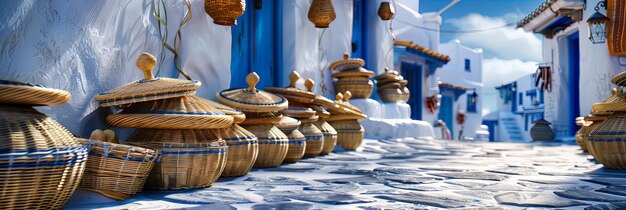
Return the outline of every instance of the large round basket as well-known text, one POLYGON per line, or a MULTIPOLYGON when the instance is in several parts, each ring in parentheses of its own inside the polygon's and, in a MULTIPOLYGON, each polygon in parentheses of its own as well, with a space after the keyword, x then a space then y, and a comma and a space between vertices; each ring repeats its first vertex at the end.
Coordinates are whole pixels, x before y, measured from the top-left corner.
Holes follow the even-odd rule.
POLYGON ((253 167, 256 168, 269 168, 279 166, 284 160, 287 154, 289 146, 289 141, 287 136, 275 126, 272 124, 260 124, 258 125, 244 125, 243 127, 255 135, 258 139, 259 149, 259 153, 256 161, 253 167))
POLYGON ((403 93, 401 89, 391 88, 392 89, 378 90, 379 96, 383 102, 405 102, 406 97, 403 93))
POLYGON ((622 125, 626 120, 626 112, 615 112, 603 122, 593 131, 590 134, 586 145, 589 151, 595 158, 599 162, 603 164, 605 168, 620 169, 626 169, 626 128, 622 125))
POLYGON ((225 141, 217 138, 212 130, 175 130, 153 129, 137 129, 129 141, 130 144, 136 145, 148 148, 156 149, 161 155, 160 161, 156 163, 145 185, 145 188, 152 189, 188 189, 208 187, 219 178, 225 166, 227 156, 228 148, 225 141))
POLYGON ((288 163, 294 163, 299 161, 304 155, 307 144, 306 137, 297 129, 288 132, 284 132, 286 133, 289 140, 289 145, 287 154, 283 162, 288 163))
POLYGON ((228 146, 228 153, 226 165, 222 174, 221 177, 243 176, 247 174, 252 168, 258 156, 258 142, 256 136, 239 125, 235 124, 229 128, 223 129, 217 129, 216 132, 219 137, 225 140, 228 146))
POLYGON ((352 98, 369 98, 371 95, 373 91, 373 86, 374 88, 373 82, 369 79, 367 83, 361 82, 352 82, 348 81, 344 82, 340 79, 335 84, 335 89, 338 93, 342 93, 348 91, 352 92, 352 98))
POLYGON ((344 150, 356 150, 361 144, 363 140, 364 136, 364 128, 359 124, 357 120, 340 120, 336 121, 329 121, 329 123, 337 132, 337 145, 341 146, 344 150))
POLYGON ((321 119, 314 123, 318 129, 322 131, 324 138, 323 147, 321 153, 320 151, 320 155, 326 155, 333 151, 333 150, 337 143, 337 132, 329 123, 321 119))
POLYGON ((87 148, 81 145, 72 134, 57 122, 41 113, 30 107, 16 107, 0 105, 0 135, 2 140, 0 144, 0 199, 2 209, 58 209, 63 206, 78 186, 84 170, 87 157, 87 148))
POLYGON ((134 146, 82 139, 81 143, 88 146, 90 149, 85 171, 80 183, 80 187, 86 190, 93 191, 116 200, 124 200, 141 191, 158 155, 154 150, 134 146))
POLYGON ((299 129, 306 138, 306 147, 304 157, 310 158, 318 156, 321 152, 323 148, 324 142, 324 135, 321 130, 320 130, 311 122, 307 122, 303 121, 302 125, 300 125, 299 129))

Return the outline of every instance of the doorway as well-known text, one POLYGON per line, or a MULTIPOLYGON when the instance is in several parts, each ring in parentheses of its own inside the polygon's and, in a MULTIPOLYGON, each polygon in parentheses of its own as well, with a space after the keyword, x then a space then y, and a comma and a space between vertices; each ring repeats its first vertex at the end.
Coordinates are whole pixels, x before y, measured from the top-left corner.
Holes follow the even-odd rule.
POLYGON ((577 130, 577 126, 573 120, 580 115, 580 105, 579 98, 580 92, 579 88, 580 74, 580 57, 579 36, 579 32, 575 32, 567 38, 568 54, 568 64, 569 68, 568 73, 569 77, 568 88, 570 109, 569 112, 569 117, 567 121, 569 125, 569 136, 574 136, 577 130))
POLYGON ((401 74, 408 82, 407 86, 410 92, 410 97, 408 103, 411 108, 411 119, 418 120, 422 120, 422 108, 424 104, 422 93, 423 92, 422 87, 423 77, 422 66, 415 63, 413 63, 402 61, 401 64, 401 74))

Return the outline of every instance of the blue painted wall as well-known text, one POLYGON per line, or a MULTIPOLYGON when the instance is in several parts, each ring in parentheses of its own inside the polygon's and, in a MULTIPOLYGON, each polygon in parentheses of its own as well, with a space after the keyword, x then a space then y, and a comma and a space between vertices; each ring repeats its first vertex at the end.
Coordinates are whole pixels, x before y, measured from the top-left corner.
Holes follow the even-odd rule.
POLYGON ((578 129, 576 123, 575 125, 574 119, 580 115, 579 95, 580 95, 579 85, 580 75, 580 59, 579 36, 579 31, 567 37, 568 39, 568 46, 569 68, 569 79, 568 86, 570 102, 571 107, 570 108, 569 120, 570 128, 570 135, 575 135, 575 133, 578 129))

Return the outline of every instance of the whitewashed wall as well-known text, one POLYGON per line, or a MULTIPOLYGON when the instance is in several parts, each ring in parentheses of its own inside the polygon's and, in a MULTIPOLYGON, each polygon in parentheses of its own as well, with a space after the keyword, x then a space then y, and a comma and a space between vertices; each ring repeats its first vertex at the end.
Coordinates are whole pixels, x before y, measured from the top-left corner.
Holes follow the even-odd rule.
POLYGON ((300 88, 304 88, 303 84, 305 79, 312 78, 316 81, 315 92, 334 99, 334 86, 331 73, 328 65, 333 62, 342 58, 344 52, 351 53, 351 46, 353 15, 353 0, 333 0, 333 5, 335 9, 337 18, 331 23, 329 28, 325 29, 318 29, 308 20, 307 15, 312 0, 300 0, 298 1, 283 1, 283 61, 284 71, 282 77, 284 81, 289 81, 288 76, 292 70, 298 71, 304 79, 297 82, 300 88), (322 91, 320 81, 325 81, 326 91, 322 91), (322 70, 324 73, 324 79, 322 80, 322 70))
POLYGON ((391 34, 388 29, 388 21, 382 21, 378 15, 376 15, 379 7, 382 0, 367 0, 366 2, 365 10, 367 10, 367 14, 373 14, 366 17, 365 23, 367 26, 367 31, 366 31, 368 39, 366 45, 365 60, 366 64, 370 69, 368 70, 374 71, 377 75, 383 72, 386 67, 393 68, 393 39, 391 34))
MULTIPOLYGON (((158 57, 161 52, 161 42, 156 28, 157 22, 151 13, 150 0, 120 1, 93 0, 87 1, 27 1, 5 1, 0 8, 0 51, 3 55, 0 59, 0 79, 7 79, 25 81, 70 91, 72 95, 71 101, 66 105, 58 107, 40 107, 44 112, 57 120, 75 134, 86 136, 94 129, 108 127, 104 121, 108 110, 98 109, 93 99, 96 94, 141 78, 141 73, 135 68, 135 59, 142 52, 149 52, 158 57)), ((189 23, 182 31, 183 43, 180 55, 184 70, 203 84, 198 90, 198 95, 212 99, 216 91, 227 88, 229 84, 231 36, 230 28, 213 24, 211 19, 203 10, 203 0, 191 0, 193 17, 189 23)), ((173 44, 175 31, 186 7, 182 1, 166 1, 169 23, 169 43, 173 44)), ((176 75, 172 55, 168 52, 159 76, 171 77, 176 75)))

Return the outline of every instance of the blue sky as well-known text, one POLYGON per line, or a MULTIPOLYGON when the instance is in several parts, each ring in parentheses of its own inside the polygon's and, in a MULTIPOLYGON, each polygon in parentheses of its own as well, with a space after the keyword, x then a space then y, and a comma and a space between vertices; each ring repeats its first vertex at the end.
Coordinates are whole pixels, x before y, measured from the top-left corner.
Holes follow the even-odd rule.
MULTIPOLYGON (((482 48, 484 53, 483 66, 483 81, 484 85, 483 92, 483 114, 487 114, 496 109, 497 92, 494 87, 510 82, 534 72, 536 68, 536 63, 541 62, 541 36, 525 32, 521 29, 515 29, 515 25, 508 27, 476 33, 441 33, 441 44, 458 38, 464 45, 474 48, 482 48)), ((515 23, 537 8, 545 0, 462 0, 442 14, 443 21, 441 30, 463 30, 496 28, 511 23, 515 23)), ((419 13, 435 12, 447 5, 452 0, 420 0, 419 13)))

